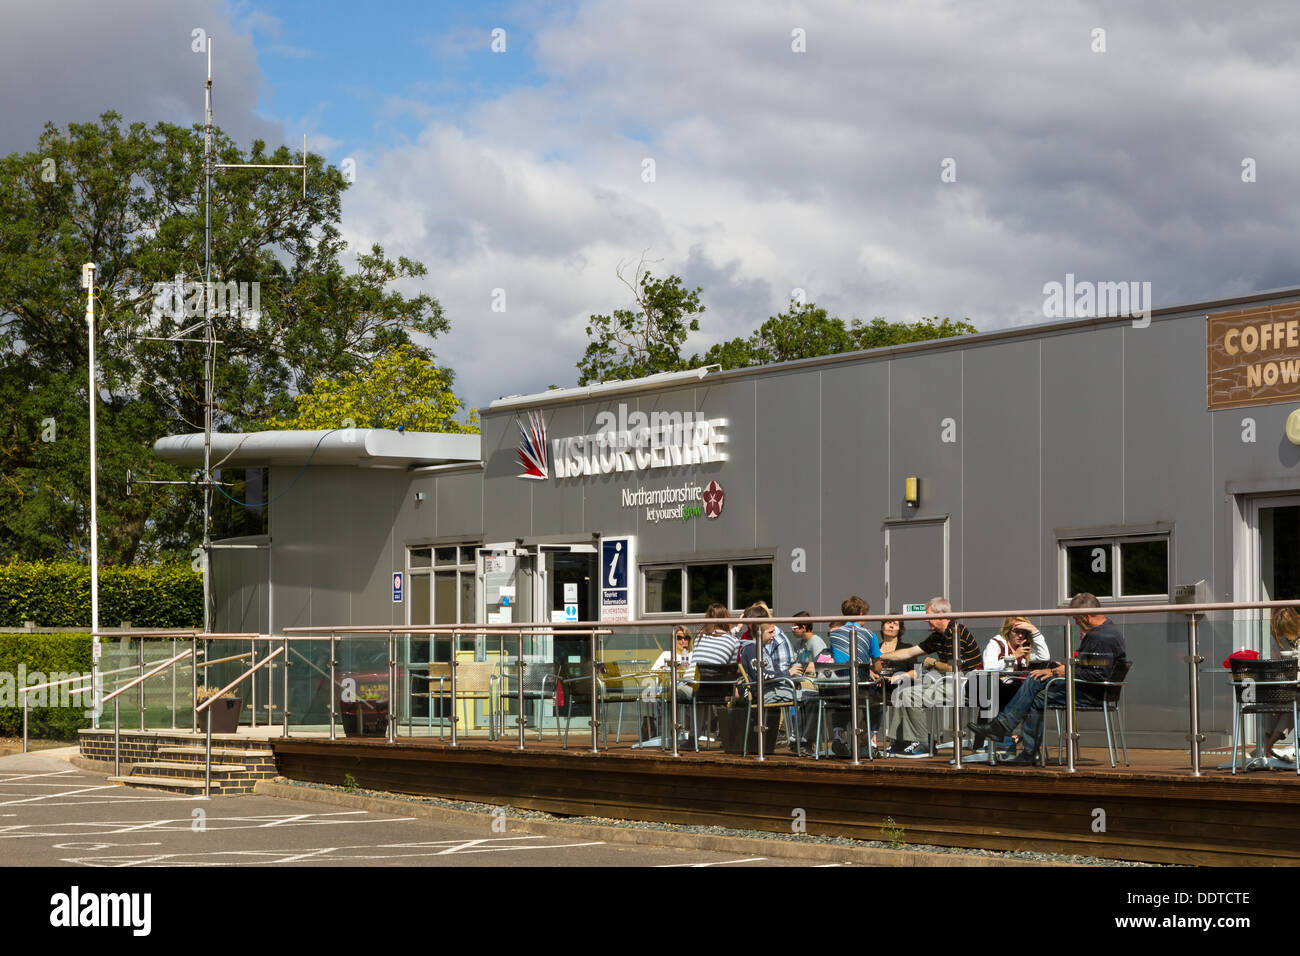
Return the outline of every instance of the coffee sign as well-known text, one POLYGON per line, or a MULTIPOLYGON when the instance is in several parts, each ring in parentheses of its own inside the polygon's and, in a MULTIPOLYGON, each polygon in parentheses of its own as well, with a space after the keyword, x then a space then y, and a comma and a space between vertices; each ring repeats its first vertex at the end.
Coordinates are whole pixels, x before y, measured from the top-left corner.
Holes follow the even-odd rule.
POLYGON ((1207 316, 1207 406, 1210 410, 1245 406, 1270 404, 1300 399, 1300 304, 1291 304, 1223 313, 1207 316))

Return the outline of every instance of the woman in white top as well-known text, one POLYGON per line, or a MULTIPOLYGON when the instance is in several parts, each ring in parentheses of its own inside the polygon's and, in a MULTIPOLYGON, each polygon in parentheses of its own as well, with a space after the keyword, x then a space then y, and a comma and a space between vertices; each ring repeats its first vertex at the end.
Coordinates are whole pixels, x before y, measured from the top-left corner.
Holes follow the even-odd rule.
POLYGON ((679 625, 674 629, 673 646, 667 649, 661 654, 652 667, 652 671, 657 673, 666 671, 672 658, 676 655, 678 668, 685 668, 690 658, 691 636, 689 631, 684 625, 679 625))
POLYGON ((999 633, 990 639, 983 652, 983 669, 997 671, 1021 669, 1022 665, 1029 662, 1045 662, 1051 658, 1044 635, 1027 619, 1022 617, 1006 617, 999 633))

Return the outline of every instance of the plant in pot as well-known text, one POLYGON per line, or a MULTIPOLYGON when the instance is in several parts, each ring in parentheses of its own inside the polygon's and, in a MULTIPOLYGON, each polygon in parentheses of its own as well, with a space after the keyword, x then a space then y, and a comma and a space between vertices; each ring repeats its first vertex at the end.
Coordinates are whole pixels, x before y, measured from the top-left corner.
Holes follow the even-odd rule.
POLYGON ((387 671, 362 673, 350 673, 344 676, 344 691, 338 707, 346 736, 382 736, 387 734, 389 705, 387 684, 388 676, 387 671))
POLYGON ((206 710, 198 713, 198 730, 203 733, 207 728, 208 714, 211 714, 211 729, 213 733, 221 733, 232 734, 237 732, 240 714, 242 709, 242 699, 230 692, 220 693, 221 688, 204 685, 198 688, 196 702, 196 706, 210 700, 214 700, 206 710))

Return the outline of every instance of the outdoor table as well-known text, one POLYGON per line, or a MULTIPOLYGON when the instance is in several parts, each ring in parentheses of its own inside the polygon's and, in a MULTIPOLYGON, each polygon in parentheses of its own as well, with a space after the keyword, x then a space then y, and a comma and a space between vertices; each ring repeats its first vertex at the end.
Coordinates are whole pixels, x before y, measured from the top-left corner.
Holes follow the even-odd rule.
MULTIPOLYGON (((1263 751, 1263 714, 1254 714, 1256 741, 1255 756, 1249 757, 1243 746, 1239 763, 1243 771, 1279 769, 1293 771, 1297 768, 1294 762, 1266 756, 1263 751)), ((1198 674, 1216 674, 1227 676, 1231 682, 1232 670, 1220 668, 1200 668, 1198 674)), ((1231 759, 1217 766, 1218 770, 1232 770, 1235 762, 1231 759)), ((1297 755, 1300 756, 1300 746, 1297 746, 1297 755)), ((1297 733, 1293 728, 1293 740, 1297 733)))

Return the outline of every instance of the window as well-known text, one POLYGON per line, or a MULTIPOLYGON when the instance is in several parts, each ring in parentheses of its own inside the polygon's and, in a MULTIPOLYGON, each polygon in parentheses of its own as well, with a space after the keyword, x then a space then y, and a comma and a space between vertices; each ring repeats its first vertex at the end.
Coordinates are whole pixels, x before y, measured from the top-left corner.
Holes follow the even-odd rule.
POLYGON ((1169 539, 1167 535, 1156 536, 1130 536, 1061 541, 1063 603, 1079 592, 1088 592, 1104 600, 1170 598, 1169 539))
POLYGON ((643 615, 703 615, 711 603, 721 603, 733 611, 741 610, 760 600, 773 604, 773 575, 771 561, 750 561, 746 562, 708 562, 645 566, 641 567, 643 615))
POLYGON ((269 468, 226 468, 214 470, 214 479, 221 484, 212 499, 212 538, 229 538, 268 534, 269 468))
MULTIPOLYGON (((476 615, 474 546, 452 546, 415 546, 408 549, 410 624, 449 624, 474 622, 476 615)), ((460 650, 476 650, 476 640, 473 635, 460 637, 460 650)), ((440 648, 441 657, 446 657, 446 648, 440 648)))

